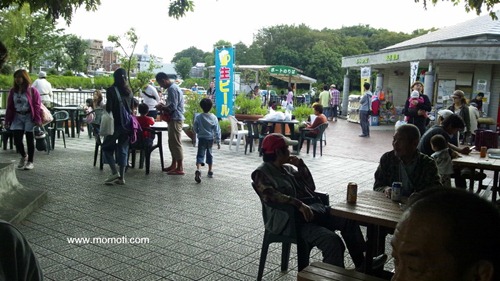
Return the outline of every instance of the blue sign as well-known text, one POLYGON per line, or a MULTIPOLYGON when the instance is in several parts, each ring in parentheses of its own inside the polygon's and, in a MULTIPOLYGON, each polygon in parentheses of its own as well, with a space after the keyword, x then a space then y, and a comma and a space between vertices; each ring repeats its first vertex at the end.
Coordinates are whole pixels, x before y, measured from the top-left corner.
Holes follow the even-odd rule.
POLYGON ((229 116, 230 115, 234 115, 233 110, 234 82, 234 47, 226 47, 221 49, 215 49, 215 74, 216 96, 215 98, 216 102, 216 116, 220 118, 229 116))

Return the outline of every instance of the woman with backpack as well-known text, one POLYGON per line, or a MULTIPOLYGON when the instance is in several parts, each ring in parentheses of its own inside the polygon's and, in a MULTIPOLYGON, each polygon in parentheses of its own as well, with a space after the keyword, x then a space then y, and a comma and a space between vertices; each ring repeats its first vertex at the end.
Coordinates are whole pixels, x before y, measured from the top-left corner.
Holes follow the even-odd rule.
POLYGON ((132 105, 133 94, 127 82, 126 69, 120 68, 113 73, 114 82, 112 86, 106 89, 106 103, 105 110, 113 116, 114 120, 114 134, 105 136, 101 147, 103 152, 103 162, 109 164, 112 173, 105 181, 106 186, 116 184, 121 185, 125 184, 124 174, 128 163, 129 135, 131 132, 131 123, 132 105), (119 169, 117 171, 116 163, 119 169))

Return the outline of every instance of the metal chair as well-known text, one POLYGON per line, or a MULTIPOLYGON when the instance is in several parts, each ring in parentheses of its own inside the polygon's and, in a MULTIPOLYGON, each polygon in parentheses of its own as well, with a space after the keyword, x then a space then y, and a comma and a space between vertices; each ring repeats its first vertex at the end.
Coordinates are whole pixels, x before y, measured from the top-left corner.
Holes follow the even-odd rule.
POLYGON ((54 150, 55 146, 55 141, 56 131, 58 135, 59 137, 59 132, 62 132, 63 141, 64 145, 64 148, 66 148, 65 135, 65 130, 64 125, 69 119, 69 113, 66 111, 58 111, 54 113, 53 114, 54 120, 50 123, 47 125, 47 129, 52 139, 52 150, 54 150))
POLYGON ((324 133, 329 124, 330 123, 326 122, 314 128, 302 129, 299 144, 300 145, 299 150, 300 151, 302 147, 303 141, 306 140, 307 142, 307 155, 309 152, 310 143, 313 142, 313 157, 315 157, 317 144, 318 140, 320 143, 320 156, 322 156, 323 139, 324 133), (316 134, 307 134, 315 130, 319 132, 316 134))

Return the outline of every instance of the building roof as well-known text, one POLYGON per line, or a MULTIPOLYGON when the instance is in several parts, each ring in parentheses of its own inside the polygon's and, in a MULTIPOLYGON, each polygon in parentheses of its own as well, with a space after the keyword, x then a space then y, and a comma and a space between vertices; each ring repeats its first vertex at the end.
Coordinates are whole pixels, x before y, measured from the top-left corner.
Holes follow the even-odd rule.
MULTIPOLYGON (((433 32, 390 46, 381 50, 387 50, 411 47, 416 47, 420 45, 428 45, 434 43, 441 43, 445 41, 453 41, 470 37, 480 37, 486 35, 500 36, 500 20, 493 20, 489 14, 451 26, 443 28, 433 32)), ((500 18, 500 11, 496 11, 497 18, 500 18)))

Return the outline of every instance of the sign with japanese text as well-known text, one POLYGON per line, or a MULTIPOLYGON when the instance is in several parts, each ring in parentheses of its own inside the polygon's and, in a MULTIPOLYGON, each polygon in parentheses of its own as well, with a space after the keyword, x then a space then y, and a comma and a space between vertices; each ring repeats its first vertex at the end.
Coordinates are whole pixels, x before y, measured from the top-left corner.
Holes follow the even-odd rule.
POLYGON ((296 69, 291 67, 285 66, 271 66, 269 70, 271 74, 290 75, 292 75, 293 76, 298 74, 296 69))
POLYGON ((370 83, 371 79, 371 67, 361 67, 360 72, 361 70, 361 76, 360 74, 361 82, 361 92, 363 95, 365 91, 363 86, 365 82, 366 82, 370 83))
POLYGON ((234 115, 233 110, 234 82, 234 47, 225 47, 220 49, 216 48, 215 51, 215 74, 216 96, 215 98, 216 102, 216 116, 220 118, 229 116, 230 115, 234 115))

